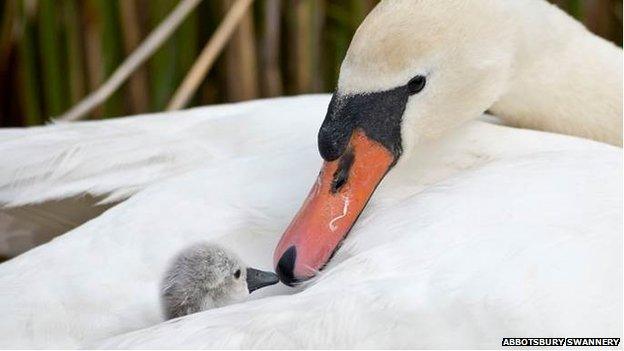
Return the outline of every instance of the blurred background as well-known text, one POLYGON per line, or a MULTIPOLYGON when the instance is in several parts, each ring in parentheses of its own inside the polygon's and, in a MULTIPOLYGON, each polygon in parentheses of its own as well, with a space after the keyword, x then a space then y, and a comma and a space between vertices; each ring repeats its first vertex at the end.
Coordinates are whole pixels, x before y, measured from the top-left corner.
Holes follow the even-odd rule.
MULTIPOLYGON (((58 116, 104 82, 122 61, 177 4, 179 0, 3 0, 0 7, 0 127, 44 124, 51 116, 58 116)), ((336 83, 340 65, 355 30, 366 15, 376 4, 378 0, 256 0, 239 25, 212 69, 194 96, 189 106, 238 101, 273 96, 332 91, 336 83)), ((234 0, 204 0, 167 41, 108 101, 88 115, 86 119, 105 118, 163 110, 207 41, 234 0)), ((621 46, 622 42, 622 0, 558 0, 553 2, 582 22, 593 32, 621 46)))

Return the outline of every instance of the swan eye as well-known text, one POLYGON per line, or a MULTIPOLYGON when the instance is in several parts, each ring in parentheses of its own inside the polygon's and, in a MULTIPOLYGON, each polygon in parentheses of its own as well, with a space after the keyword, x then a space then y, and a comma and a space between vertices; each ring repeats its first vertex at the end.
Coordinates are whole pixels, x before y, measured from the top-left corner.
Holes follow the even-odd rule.
POLYGON ((241 275, 241 271, 240 269, 238 270, 234 273, 234 277, 237 279, 239 279, 241 275))
POLYGON ((418 75, 410 80, 407 85, 408 89, 410 95, 413 95, 419 92, 425 87, 426 81, 426 77, 424 76, 418 75))

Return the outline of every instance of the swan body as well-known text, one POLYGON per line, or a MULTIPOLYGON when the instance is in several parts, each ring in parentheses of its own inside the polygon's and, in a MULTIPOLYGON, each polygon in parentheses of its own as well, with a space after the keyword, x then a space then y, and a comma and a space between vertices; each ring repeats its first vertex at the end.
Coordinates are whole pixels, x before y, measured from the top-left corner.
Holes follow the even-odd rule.
POLYGON ((382 1, 358 29, 342 67, 337 91, 333 97, 315 96, 260 101, 153 116, 6 131, 0 149, 13 163, 0 170, 0 202, 16 208, 87 193, 114 202, 129 198, 56 239, 0 265, 0 311, 11 318, 0 319, 0 347, 206 347, 210 348, 357 347, 498 347, 504 336, 621 335, 622 323, 622 149, 605 143, 621 145, 621 51, 592 35, 561 12, 539 0, 466 1, 382 1), (198 239, 235 249, 252 267, 276 267, 283 281, 297 287, 271 286, 258 293, 255 300, 206 311, 161 324, 157 285, 166 268, 165 258, 198 239), (333 216, 318 221, 318 211, 297 212, 309 184, 314 184, 310 196, 323 195, 342 205, 327 211, 333 216), (298 224, 326 220, 338 231, 330 245, 320 250, 298 224), (488 108, 508 124, 585 137, 596 141, 475 121, 488 108), (389 171, 366 183, 366 164, 360 155, 374 155, 389 171), (382 129, 376 119, 347 120, 357 114, 385 111, 393 112, 382 129), (325 160, 318 178, 314 179, 320 162, 314 141, 320 126, 319 147, 325 160), (370 198, 356 194, 357 180, 367 184, 370 198), (410 82, 419 75, 427 82, 417 93, 410 82), (333 178, 340 173, 349 177, 338 186, 333 178), (331 251, 342 241, 341 247, 329 262, 331 251), (540 27, 539 41, 530 26, 540 27))
MULTIPOLYGON (((252 301, 207 311, 110 340, 114 336, 160 323, 159 282, 167 268, 167 259, 192 242, 206 240, 234 249, 253 267, 270 268, 270 250, 300 202, 319 162, 309 125, 322 122, 314 106, 326 106, 329 96, 313 96, 242 103, 241 110, 274 111, 266 119, 242 118, 240 123, 253 130, 293 111, 303 111, 280 132, 301 140, 287 147, 276 140, 269 153, 234 156, 215 164, 203 163, 196 168, 175 176, 167 175, 87 223, 0 266, 0 311, 11 318, 0 319, 0 344, 4 347, 68 347, 91 346, 114 347, 234 347, 413 346, 496 346, 505 335, 616 335, 623 325, 617 308, 621 306, 621 149, 584 139, 472 122, 429 144, 399 165, 380 186, 347 240, 320 276, 296 289, 276 285, 259 291, 252 301)), ((169 115, 172 126, 194 121, 196 126, 237 121, 229 116, 209 117, 212 108, 202 108, 169 115)), ((232 150, 238 141, 235 136, 216 141, 213 150, 232 150)), ((45 127, 60 136, 68 132, 69 125, 45 127)), ((102 121, 101 128, 119 134, 120 128, 106 128, 120 121, 102 121)), ((149 130, 152 120, 137 118, 149 130)), ((84 135, 85 153, 92 139, 84 135)), ((135 168, 129 167, 125 178, 131 179, 135 168)))

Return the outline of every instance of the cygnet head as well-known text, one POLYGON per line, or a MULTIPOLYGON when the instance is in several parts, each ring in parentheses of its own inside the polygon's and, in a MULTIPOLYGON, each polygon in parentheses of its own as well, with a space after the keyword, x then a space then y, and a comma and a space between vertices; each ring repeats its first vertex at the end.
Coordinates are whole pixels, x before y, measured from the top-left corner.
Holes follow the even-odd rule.
POLYGON ((242 300, 255 290, 266 286, 275 284, 279 281, 276 274, 248 267, 234 254, 216 245, 205 243, 193 245, 185 249, 175 258, 165 276, 162 287, 162 302, 165 315, 167 319, 175 318, 201 311, 234 303, 242 300))

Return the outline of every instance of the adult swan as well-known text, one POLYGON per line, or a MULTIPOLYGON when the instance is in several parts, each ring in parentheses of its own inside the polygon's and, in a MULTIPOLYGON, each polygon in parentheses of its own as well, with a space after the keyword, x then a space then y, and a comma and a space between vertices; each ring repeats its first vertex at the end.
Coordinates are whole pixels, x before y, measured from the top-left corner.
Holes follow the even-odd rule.
POLYGON ((585 137, 622 146, 622 50, 594 35, 552 5, 536 0, 508 1, 495 0, 477 1, 398 0, 382 2, 370 13, 356 32, 342 65, 338 85, 318 135, 318 144, 321 155, 326 161, 305 203, 284 234, 275 251, 274 264, 283 282, 292 284, 309 278, 325 265, 351 228, 384 175, 409 152, 416 151, 420 142, 438 135, 489 110, 511 125, 585 137))

